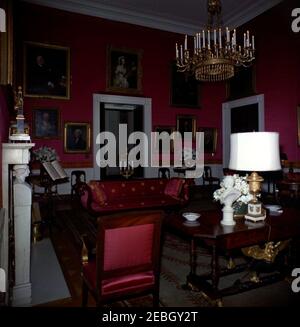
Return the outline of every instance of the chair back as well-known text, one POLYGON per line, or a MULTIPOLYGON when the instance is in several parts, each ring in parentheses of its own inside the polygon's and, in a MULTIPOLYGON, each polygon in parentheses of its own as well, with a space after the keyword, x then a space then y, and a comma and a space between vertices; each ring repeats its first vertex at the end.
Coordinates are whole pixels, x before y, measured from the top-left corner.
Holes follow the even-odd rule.
POLYGON ((162 211, 138 211, 140 212, 120 213, 98 218, 97 253, 96 261, 97 269, 97 278, 96 283, 99 294, 101 294, 101 287, 103 280, 120 277, 147 272, 151 272, 158 283, 160 266, 160 250, 161 224, 163 213, 162 211))
POLYGON ((158 176, 159 178, 163 178, 170 179, 170 169, 165 167, 160 167, 158 171, 158 176))
POLYGON ((81 184, 82 186, 85 182, 86 184, 86 175, 85 171, 81 170, 76 170, 71 172, 71 196, 73 199, 73 195, 76 194, 78 195, 78 193, 80 190, 81 184))
POLYGON ((78 183, 82 182, 86 182, 86 175, 85 171, 81 170, 76 170, 71 172, 71 186, 73 186, 78 183))
POLYGON ((204 178, 211 178, 212 176, 211 167, 209 166, 204 166, 204 172, 203 174, 204 178))

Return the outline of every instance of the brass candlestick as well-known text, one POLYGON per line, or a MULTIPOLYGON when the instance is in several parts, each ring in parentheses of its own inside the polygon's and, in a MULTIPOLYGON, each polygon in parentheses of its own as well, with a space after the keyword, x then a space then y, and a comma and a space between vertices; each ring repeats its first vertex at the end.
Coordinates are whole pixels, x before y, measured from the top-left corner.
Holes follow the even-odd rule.
POLYGON ((23 96, 22 89, 19 85, 18 90, 18 91, 15 95, 15 104, 14 108, 16 112, 16 122, 12 122, 12 123, 9 129, 9 140, 12 142, 30 142, 29 129, 28 125, 25 124, 25 119, 23 113, 23 96))
POLYGON ((120 174, 127 179, 134 174, 134 171, 133 162, 132 165, 129 164, 127 160, 123 162, 121 160, 120 165, 120 174))

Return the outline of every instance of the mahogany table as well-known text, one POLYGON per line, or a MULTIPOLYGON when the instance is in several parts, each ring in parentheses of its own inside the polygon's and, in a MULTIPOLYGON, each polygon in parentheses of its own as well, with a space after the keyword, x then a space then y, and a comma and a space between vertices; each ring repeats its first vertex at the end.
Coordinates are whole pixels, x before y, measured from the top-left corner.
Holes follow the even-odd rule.
POLYGON ((190 224, 182 217, 181 213, 171 213, 166 218, 166 226, 182 234, 190 240, 190 272, 187 277, 187 281, 186 286, 204 292, 210 299, 215 300, 221 299, 224 296, 234 294, 264 285, 278 280, 283 277, 282 274, 277 274, 267 280, 248 284, 247 286, 241 285, 220 290, 218 287, 220 277, 226 275, 244 270, 245 264, 226 269, 221 270, 219 266, 219 253, 227 253, 233 250, 274 241, 280 241, 289 239, 293 239, 300 236, 300 211, 292 208, 285 208, 281 215, 272 216, 268 215, 265 221, 256 223, 246 221, 242 218, 237 220, 235 226, 224 226, 220 224, 222 213, 221 211, 198 211, 201 215, 198 223, 190 224), (196 253, 195 248, 197 242, 203 242, 212 249, 211 266, 211 274, 201 275, 196 275, 196 253))

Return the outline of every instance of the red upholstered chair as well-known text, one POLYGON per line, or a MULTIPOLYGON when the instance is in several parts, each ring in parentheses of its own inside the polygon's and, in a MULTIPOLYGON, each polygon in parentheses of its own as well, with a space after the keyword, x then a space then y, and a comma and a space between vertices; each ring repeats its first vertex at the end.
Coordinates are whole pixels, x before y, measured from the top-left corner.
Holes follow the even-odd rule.
POLYGON ((161 233, 162 211, 143 211, 139 212, 134 212, 120 213, 108 216, 98 218, 98 231, 96 245, 96 257, 92 260, 83 260, 82 275, 82 305, 86 307, 89 291, 94 297, 98 306, 131 297, 135 297, 149 293, 153 295, 153 306, 158 306, 159 302, 160 245, 161 233))

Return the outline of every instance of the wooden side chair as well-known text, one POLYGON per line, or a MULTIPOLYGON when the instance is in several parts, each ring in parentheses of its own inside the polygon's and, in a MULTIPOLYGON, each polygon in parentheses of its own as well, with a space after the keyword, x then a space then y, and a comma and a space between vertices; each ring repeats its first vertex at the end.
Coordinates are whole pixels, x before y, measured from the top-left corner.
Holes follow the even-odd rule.
POLYGON ((76 170, 71 172, 71 198, 73 199, 74 194, 76 194, 77 189, 80 185, 81 183, 85 183, 86 181, 86 175, 85 171, 81 170, 76 170))
POLYGON ((208 183, 208 185, 213 185, 215 182, 219 187, 220 183, 220 179, 216 177, 213 177, 212 174, 211 167, 209 166, 204 166, 204 170, 202 178, 203 180, 203 185, 207 185, 205 184, 208 183))
POLYGON ((86 306, 89 292, 93 295, 98 306, 125 299, 132 297, 137 297, 146 294, 153 294, 153 306, 159 306, 159 286, 160 264, 160 256, 161 248, 160 244, 161 234, 161 224, 163 215, 163 211, 142 211, 138 212, 126 212, 98 218, 98 228, 96 244, 96 254, 94 259, 88 259, 86 246, 83 246, 82 287, 82 306, 86 306))

